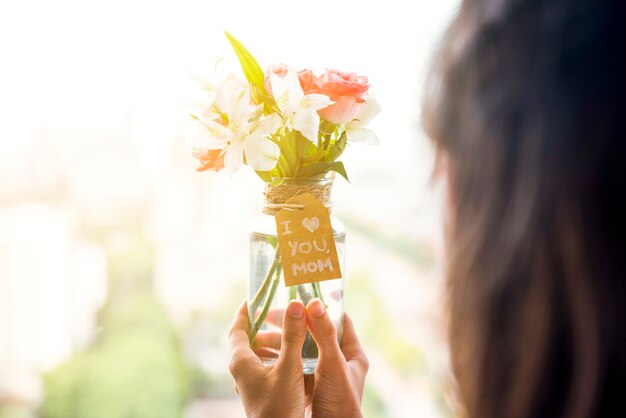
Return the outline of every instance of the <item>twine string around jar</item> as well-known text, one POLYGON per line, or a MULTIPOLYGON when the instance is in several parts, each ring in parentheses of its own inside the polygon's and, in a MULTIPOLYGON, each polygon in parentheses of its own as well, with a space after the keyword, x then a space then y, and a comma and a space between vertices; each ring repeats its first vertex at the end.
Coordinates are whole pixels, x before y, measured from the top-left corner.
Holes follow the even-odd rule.
POLYGON ((279 185, 274 185, 267 183, 264 193, 265 197, 265 202, 263 212, 268 215, 273 216, 281 209, 294 210, 300 210, 304 209, 304 205, 300 204, 290 204, 285 202, 300 194, 309 193, 313 196, 328 208, 332 208, 331 199, 332 179, 324 179, 320 181, 304 182, 285 182, 279 185))

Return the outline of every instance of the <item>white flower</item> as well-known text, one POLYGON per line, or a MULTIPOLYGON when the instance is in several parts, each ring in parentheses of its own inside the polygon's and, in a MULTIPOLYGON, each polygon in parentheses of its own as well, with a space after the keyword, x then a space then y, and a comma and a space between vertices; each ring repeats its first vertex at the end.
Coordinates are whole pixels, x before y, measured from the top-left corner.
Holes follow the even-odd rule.
MULTIPOLYGON (((232 98, 224 94, 224 103, 218 105, 223 105, 230 101, 232 106, 226 113, 229 122, 219 123, 213 119, 197 118, 204 127, 207 134, 202 137, 195 136, 193 147, 197 149, 222 149, 225 156, 224 160, 225 170, 232 174, 238 170, 244 162, 244 157, 247 164, 257 171, 267 171, 273 169, 277 162, 280 152, 278 145, 267 137, 272 134, 282 125, 282 120, 278 115, 274 114, 262 118, 262 105, 254 106, 250 104, 250 92, 245 89, 232 98)), ((226 110, 220 107, 221 111, 226 110)))
POLYGON ((208 104, 204 106, 199 115, 206 120, 212 120, 220 117, 221 115, 226 114, 233 108, 237 99, 243 91, 247 89, 248 85, 242 80, 231 73, 227 75, 215 86, 207 82, 203 82, 203 87, 208 94, 208 104))
POLYGON ((317 144, 320 119, 317 110, 322 109, 334 103, 328 96, 319 94, 304 94, 296 71, 289 68, 286 75, 283 79, 275 74, 270 74, 270 80, 272 91, 278 107, 285 120, 285 126, 290 130, 296 130, 312 142, 317 144))
POLYGON ((380 107, 377 101, 371 95, 366 102, 362 104, 356 117, 350 122, 346 124, 345 129, 347 139, 352 142, 360 142, 369 145, 377 145, 380 141, 374 132, 364 127, 380 112, 380 107))

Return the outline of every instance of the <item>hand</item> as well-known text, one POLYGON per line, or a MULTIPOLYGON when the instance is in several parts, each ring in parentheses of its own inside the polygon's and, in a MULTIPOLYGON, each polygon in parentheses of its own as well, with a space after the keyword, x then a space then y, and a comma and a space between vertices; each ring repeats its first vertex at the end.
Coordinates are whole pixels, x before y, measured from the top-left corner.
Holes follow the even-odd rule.
POLYGON ((264 366, 260 359, 250 347, 248 338, 249 332, 249 324, 247 304, 243 303, 236 315, 229 335, 231 351, 230 356, 230 370, 235 380, 237 390, 241 399, 248 418, 303 418, 305 409, 305 385, 301 360, 301 352, 306 333, 306 318, 304 305, 298 301, 292 301, 287 308, 283 321, 282 335, 280 343, 280 353, 275 364, 271 366, 264 366))
POLYGON ((351 320, 348 316, 344 315, 342 344, 340 349, 337 339, 336 329, 323 304, 319 299, 314 299, 308 305, 306 319, 308 328, 319 349, 319 357, 317 367, 314 375, 305 377, 307 388, 313 386, 311 397, 312 401, 312 417, 331 418, 336 417, 345 418, 362 417, 360 407, 365 379, 369 366, 368 360, 360 344, 351 320))

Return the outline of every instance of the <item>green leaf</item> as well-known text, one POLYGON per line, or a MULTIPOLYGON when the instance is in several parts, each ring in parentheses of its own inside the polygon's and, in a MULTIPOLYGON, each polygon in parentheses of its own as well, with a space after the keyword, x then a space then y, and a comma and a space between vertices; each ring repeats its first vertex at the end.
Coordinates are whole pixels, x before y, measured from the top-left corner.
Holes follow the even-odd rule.
POLYGON ((302 159, 303 163, 308 164, 313 164, 318 162, 322 160, 326 155, 326 151, 322 150, 314 150, 314 151, 302 159))
POLYGON ((325 160, 328 162, 332 162, 337 160, 341 155, 345 149, 347 145, 347 137, 345 131, 339 139, 334 142, 329 150, 328 155, 325 160))
POLYGON ((300 161, 297 150, 297 132, 288 132, 285 136, 281 138, 279 145, 280 149, 280 156, 277 165, 283 177, 295 177, 299 169, 300 161))
POLYGON ((275 168, 270 171, 255 171, 255 172, 258 176, 260 178, 265 182, 276 186, 280 185, 283 181, 282 175, 280 175, 280 174, 276 168, 275 168))
POLYGON ((305 164, 311 164, 316 163, 323 160, 327 156, 327 151, 323 149, 318 149, 318 147, 307 139, 302 136, 302 142, 298 151, 304 165, 305 164))
POLYGON ((335 131, 337 129, 337 125, 331 122, 322 119, 320 123, 320 127, 319 129, 320 133, 327 135, 332 135, 335 131))
POLYGON ((314 151, 317 149, 314 144, 313 144, 298 131, 294 131, 294 136, 296 147, 297 154, 301 158, 305 158, 309 153, 314 151))
POLYGON ((228 39, 240 62, 243 71, 248 81, 255 86, 261 89, 262 93, 267 94, 264 85, 264 74, 260 66, 256 60, 244 46, 235 38, 227 32, 224 32, 228 39))
POLYGON ((331 166, 330 170, 336 172, 346 179, 345 180, 349 183, 350 183, 347 173, 344 166, 342 162, 338 161, 336 161, 332 163, 331 162, 331 166))
POLYGON ((301 168, 298 173, 298 177, 303 178, 310 178, 320 176, 325 174, 331 171, 335 171, 342 176, 349 182, 349 180, 344 166, 342 162, 336 161, 334 162, 320 162, 306 166, 301 168))
POLYGON ((255 171, 255 172, 264 182, 271 183, 273 179, 272 175, 271 175, 270 171, 255 171))
POLYGON ((252 100, 257 104, 264 104, 264 114, 269 114, 273 112, 273 109, 276 105, 275 99, 266 93, 265 88, 260 88, 253 84, 251 86, 251 92, 252 100))

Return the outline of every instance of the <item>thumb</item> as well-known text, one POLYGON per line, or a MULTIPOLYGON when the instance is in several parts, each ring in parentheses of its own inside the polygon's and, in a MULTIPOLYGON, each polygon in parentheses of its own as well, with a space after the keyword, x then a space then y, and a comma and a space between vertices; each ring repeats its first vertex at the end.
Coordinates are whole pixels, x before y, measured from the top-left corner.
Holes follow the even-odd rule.
POLYGON ((307 305, 307 325, 312 336, 318 345, 320 360, 333 361, 343 359, 343 355, 339 346, 337 338, 337 331, 322 301, 318 299, 314 299, 307 305))
POLYGON ((301 353, 306 334, 305 306, 299 301, 292 301, 288 306, 285 312, 283 323, 281 349, 277 363, 287 366, 292 366, 297 368, 301 368, 301 353))

